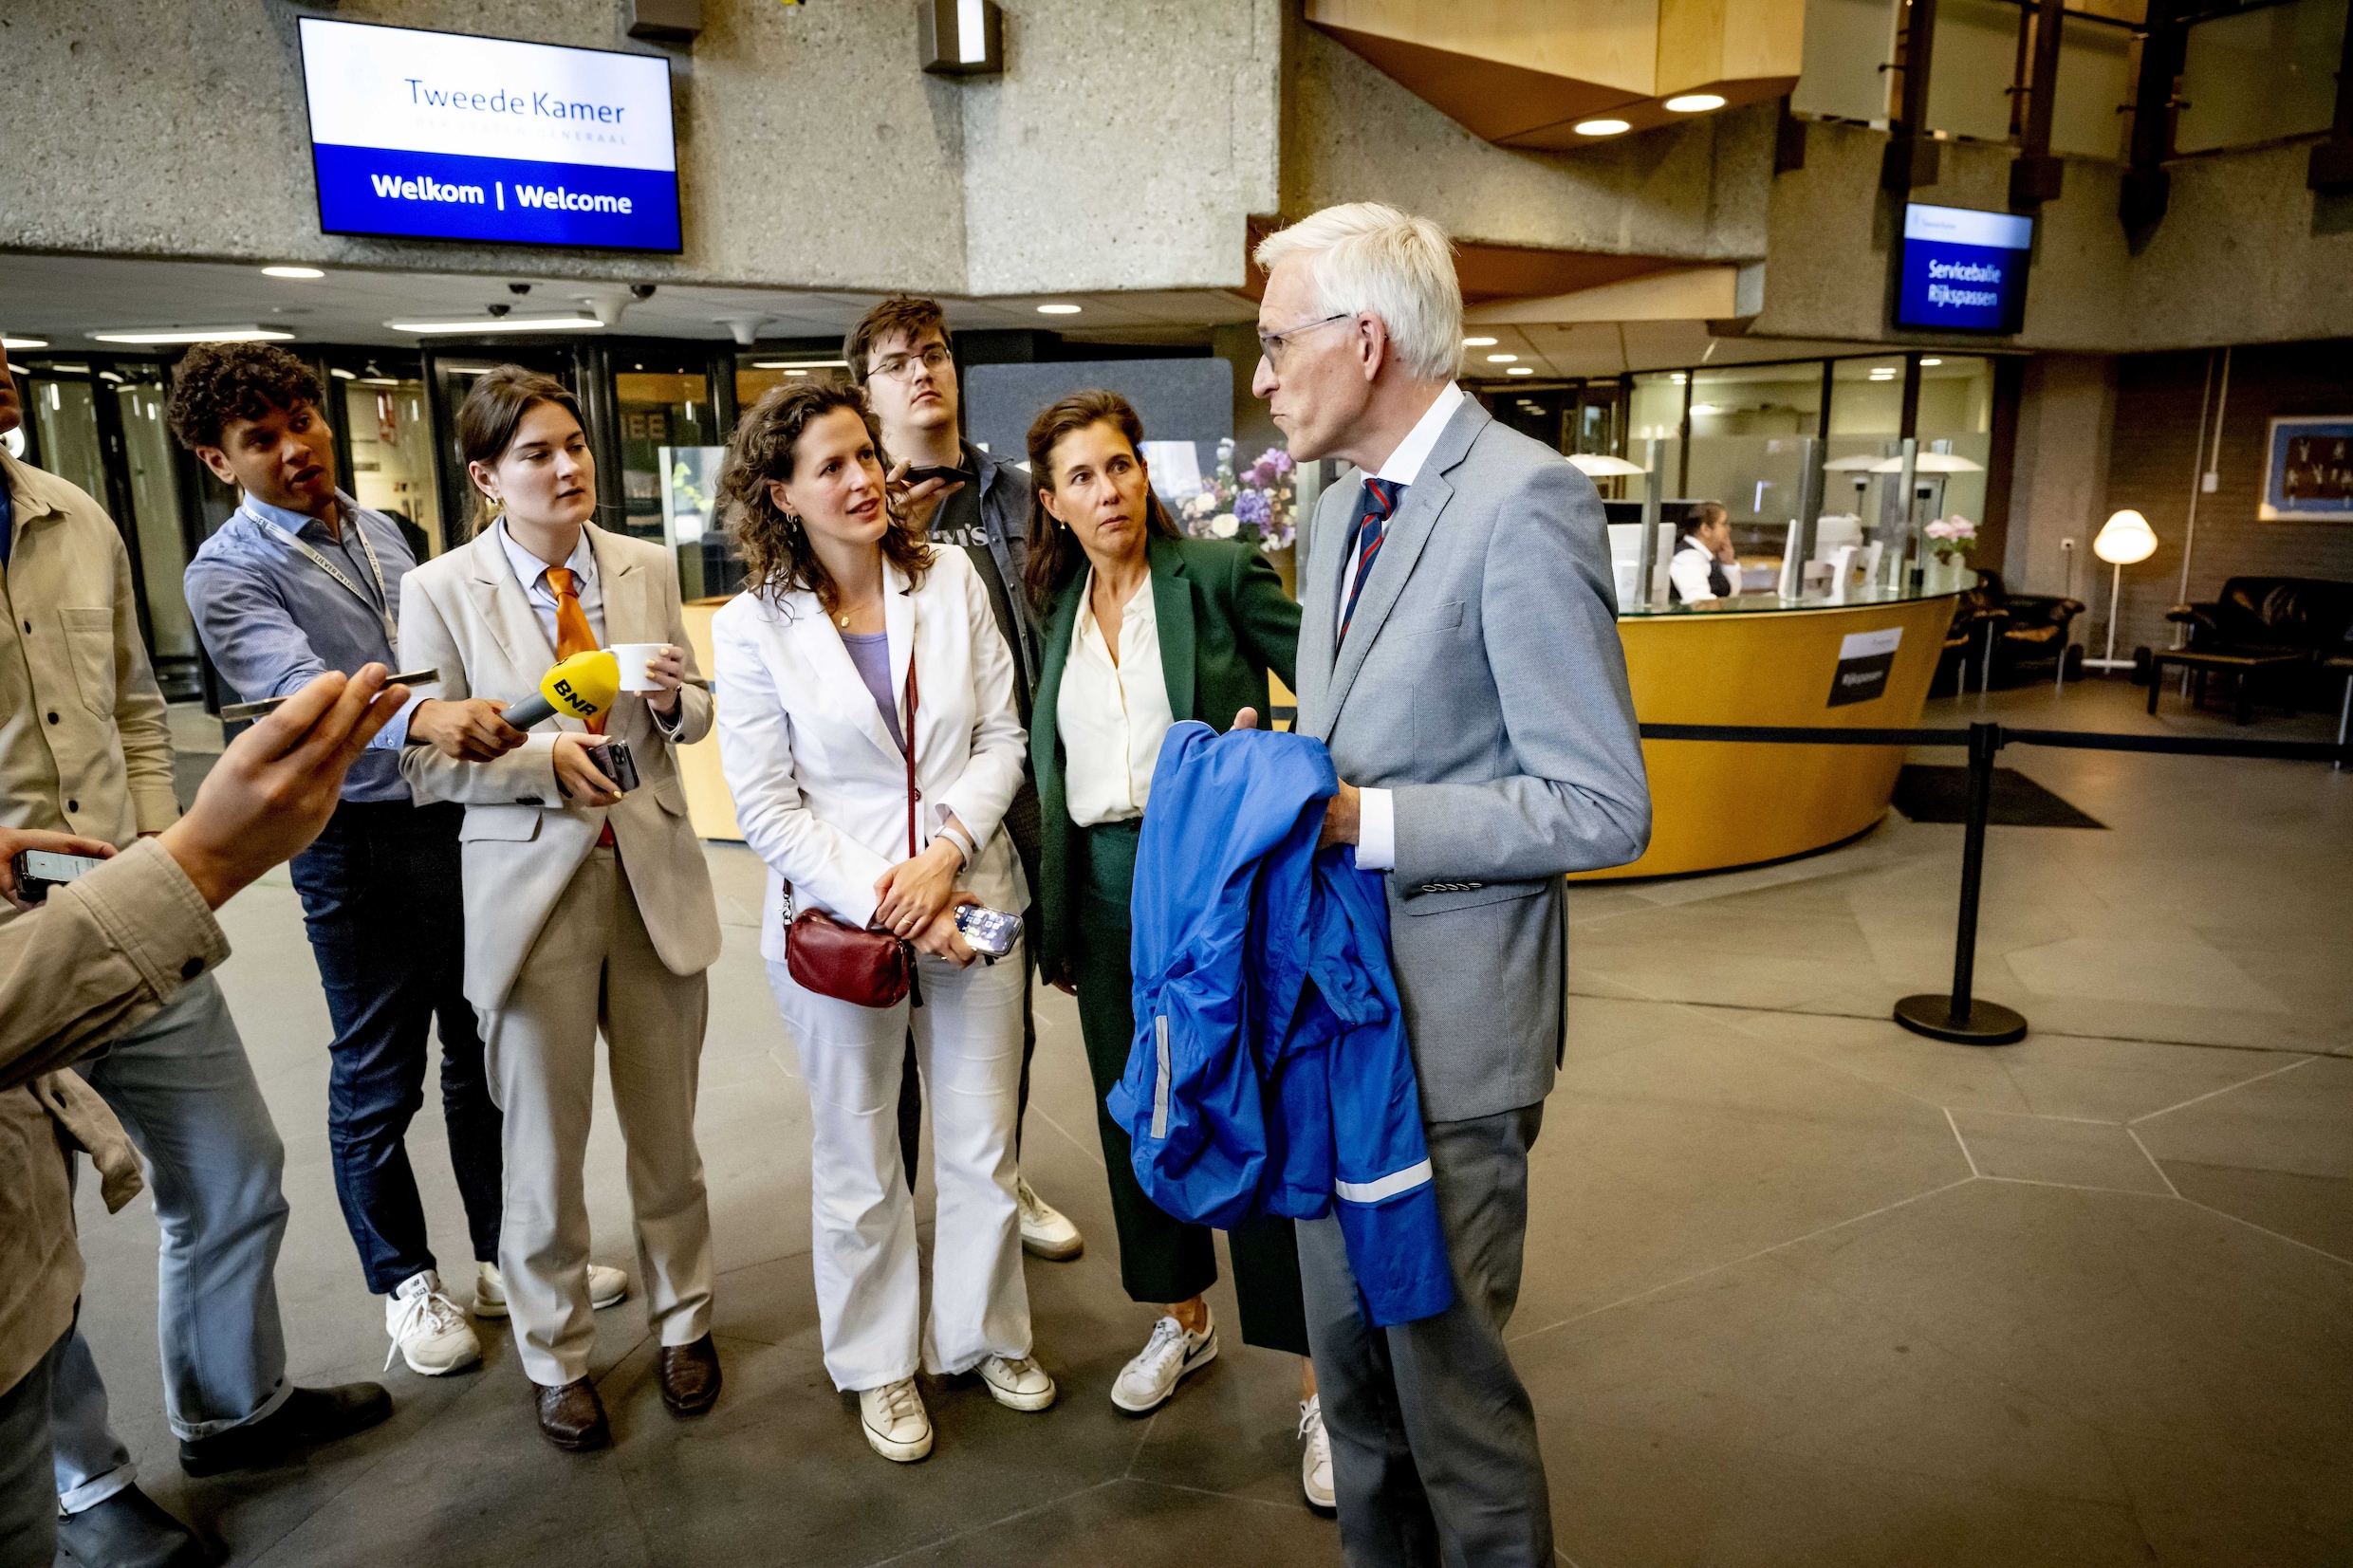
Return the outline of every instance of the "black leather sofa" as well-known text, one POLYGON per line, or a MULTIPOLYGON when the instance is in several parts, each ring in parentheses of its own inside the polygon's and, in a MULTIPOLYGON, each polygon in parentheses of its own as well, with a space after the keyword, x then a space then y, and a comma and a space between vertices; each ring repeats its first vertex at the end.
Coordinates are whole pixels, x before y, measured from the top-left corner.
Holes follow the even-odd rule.
MULTIPOLYGON (((1992 673, 1993 685, 2010 685, 2030 678, 2050 679, 2068 644, 2071 622, 2086 606, 2072 598, 2008 593, 1999 572, 1979 569, 1976 585, 1958 597, 1935 692, 1950 692, 1958 678, 1955 666, 1965 657, 1974 666, 1984 658, 1985 625, 1991 621, 1993 638, 1992 673)), ((2069 660, 2071 677, 2081 657, 2080 650, 2069 660)), ((1971 681, 1977 679, 1977 669, 1971 670, 1971 681)))
POLYGON ((2353 582, 2285 576, 2248 576, 2229 578, 2215 600, 2174 606, 2166 618, 2189 627, 2187 647, 2190 652, 2245 655, 2298 654, 2307 657, 2307 665, 2278 681, 2276 691, 2301 707, 2338 708, 2344 676, 2323 669, 2324 660, 2353 654, 2353 582))

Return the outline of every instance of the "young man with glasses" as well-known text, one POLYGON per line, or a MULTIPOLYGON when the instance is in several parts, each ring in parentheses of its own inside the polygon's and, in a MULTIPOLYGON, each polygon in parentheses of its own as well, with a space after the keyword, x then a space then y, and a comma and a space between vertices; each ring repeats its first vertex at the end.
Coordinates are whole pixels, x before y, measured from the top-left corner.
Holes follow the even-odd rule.
MULTIPOLYGON (((988 592, 1000 632, 1014 658, 1016 709, 1026 729, 1039 673, 1038 632, 1022 591, 1032 493, 1027 473, 963 440, 959 431, 959 382, 943 310, 930 299, 898 295, 869 309, 845 338, 843 357, 880 421, 895 477, 900 468, 954 470, 954 476, 921 476, 900 493, 917 513, 930 506, 930 538, 965 550, 988 592)), ((1024 1176, 1016 1182, 1023 1247, 1033 1255, 1059 1262, 1079 1256, 1084 1245, 1075 1224, 1041 1199, 1024 1176)), ((1026 781, 1004 819, 1033 893, 1039 883, 1039 808, 1034 781, 1026 781)), ((919 1143, 920 1090, 910 1040, 899 1105, 900 1137, 909 1184, 913 1185, 919 1143)), ((1024 985, 1024 1043, 1018 1105, 1026 1116, 1036 1037, 1029 985, 1024 985)))

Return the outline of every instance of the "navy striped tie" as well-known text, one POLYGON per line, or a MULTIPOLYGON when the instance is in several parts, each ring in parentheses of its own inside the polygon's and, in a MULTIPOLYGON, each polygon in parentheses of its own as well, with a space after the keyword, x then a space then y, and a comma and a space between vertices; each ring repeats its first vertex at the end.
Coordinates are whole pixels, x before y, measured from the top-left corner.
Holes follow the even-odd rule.
POLYGON ((1344 640, 1359 598, 1372 569, 1384 536, 1384 523, 1392 517, 1407 487, 1400 483, 1369 477, 1363 483, 1362 513, 1349 545, 1350 556, 1356 563, 1340 631, 1341 640, 1344 640))

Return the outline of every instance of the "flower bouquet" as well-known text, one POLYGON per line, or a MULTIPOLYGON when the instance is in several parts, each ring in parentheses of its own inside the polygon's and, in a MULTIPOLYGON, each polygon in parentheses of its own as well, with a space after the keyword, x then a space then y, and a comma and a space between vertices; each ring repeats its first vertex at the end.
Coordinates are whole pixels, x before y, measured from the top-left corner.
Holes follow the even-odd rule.
POLYGON ((1955 513, 1948 518, 1929 523, 1924 530, 1938 560, 1948 565, 1955 564, 1965 557, 1976 540, 1976 524, 1955 513))
POLYGON ((1235 538, 1247 527, 1262 550, 1274 551, 1290 547, 1295 540, 1296 495, 1294 461, 1281 448, 1270 448, 1247 468, 1237 471, 1234 462, 1235 443, 1231 437, 1219 441, 1215 472, 1204 479, 1201 489, 1184 500, 1177 508, 1182 527, 1193 537, 1235 538))

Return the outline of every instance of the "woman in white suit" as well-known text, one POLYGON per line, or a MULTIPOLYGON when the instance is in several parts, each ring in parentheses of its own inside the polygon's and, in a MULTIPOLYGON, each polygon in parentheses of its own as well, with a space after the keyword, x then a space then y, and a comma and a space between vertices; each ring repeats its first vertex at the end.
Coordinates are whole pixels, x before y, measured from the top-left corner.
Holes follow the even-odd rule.
POLYGON ((960 903, 1017 913, 1028 896, 1001 818, 1022 779, 1026 742, 1013 703, 1013 668, 983 586, 960 551, 929 548, 888 496, 878 427, 857 390, 807 383, 769 392, 737 423, 720 493, 748 570, 747 590, 713 618, 721 759, 747 840, 769 866, 762 950, 811 1097, 814 1264, 825 1364, 838 1388, 858 1393, 864 1436, 886 1458, 908 1463, 930 1452, 933 1431, 913 1374, 977 1373, 996 1401, 1019 1411, 1044 1410, 1055 1399, 1055 1383, 1035 1362, 1017 1222, 1014 1139, 1022 1039, 1023 954, 977 965, 954 920, 960 903), (787 885, 792 913, 817 909, 852 927, 887 929, 915 946, 920 1003, 873 1009, 803 987, 786 966, 787 885), (933 1116, 937 1208, 929 1323, 921 1318, 916 1218, 896 1126, 905 1040, 911 1026, 933 1116), (911 855, 906 747, 912 746, 917 788, 911 855))

